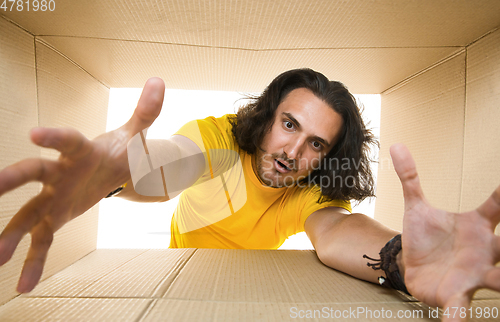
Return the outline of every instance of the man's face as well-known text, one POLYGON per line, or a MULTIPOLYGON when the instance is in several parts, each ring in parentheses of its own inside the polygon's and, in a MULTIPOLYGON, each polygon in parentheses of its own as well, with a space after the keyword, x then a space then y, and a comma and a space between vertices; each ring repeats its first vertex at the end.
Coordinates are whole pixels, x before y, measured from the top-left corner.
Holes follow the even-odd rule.
POLYGON ((258 150, 255 156, 254 170, 262 182, 267 186, 278 187, 291 186, 295 182, 306 177, 319 166, 320 162, 335 144, 340 134, 343 123, 342 117, 325 102, 314 95, 310 90, 303 88, 292 90, 279 105, 276 111, 274 122, 270 130, 264 137, 261 147, 264 151, 258 150))

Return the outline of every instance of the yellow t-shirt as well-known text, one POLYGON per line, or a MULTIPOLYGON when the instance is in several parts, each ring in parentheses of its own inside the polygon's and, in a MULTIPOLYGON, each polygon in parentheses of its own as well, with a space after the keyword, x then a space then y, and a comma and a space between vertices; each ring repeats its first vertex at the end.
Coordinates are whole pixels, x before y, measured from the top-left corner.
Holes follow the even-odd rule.
POLYGON ((205 172, 195 185, 185 190, 181 195, 171 223, 171 248, 222 248, 245 249, 276 249, 291 235, 304 231, 304 224, 308 216, 317 210, 327 207, 341 207, 351 211, 350 202, 335 200, 319 204, 320 190, 318 186, 271 188, 263 185, 253 170, 251 155, 239 149, 231 130, 231 125, 227 119, 232 115, 226 115, 220 118, 209 117, 205 119, 189 122, 179 130, 176 134, 185 136, 195 142, 204 153, 207 167, 205 172))

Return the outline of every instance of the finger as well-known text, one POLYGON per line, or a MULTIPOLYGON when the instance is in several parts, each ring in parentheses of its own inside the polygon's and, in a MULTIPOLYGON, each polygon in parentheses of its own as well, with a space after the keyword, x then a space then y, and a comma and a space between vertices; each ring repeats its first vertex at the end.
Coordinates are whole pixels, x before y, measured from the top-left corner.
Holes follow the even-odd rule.
POLYGON ((411 207, 412 203, 425 199, 420 183, 415 163, 407 147, 402 144, 395 144, 390 147, 390 152, 396 172, 401 182, 405 199, 405 203, 410 203, 407 205, 411 207))
POLYGON ((30 292, 40 280, 46 260, 48 252, 53 240, 53 233, 46 221, 41 221, 34 229, 32 232, 32 239, 31 244, 21 275, 17 288, 17 292, 23 293, 30 292))
POLYGON ((463 314, 464 309, 466 313, 469 307, 472 296, 464 294, 458 294, 448 299, 448 300, 443 308, 443 312, 442 321, 445 322, 450 322, 467 321, 467 314, 463 314))
POLYGON ((493 247, 494 257, 493 259, 494 263, 499 263, 500 261, 500 236, 496 235, 494 235, 493 239, 493 247))
POLYGON ((12 218, 0 235, 0 266, 9 261, 22 238, 34 228, 41 220, 42 216, 46 213, 50 206, 49 202, 45 195, 40 194, 32 199, 20 209, 16 215, 12 218))
POLYGON ((0 196, 7 192, 23 185, 29 182, 36 181, 44 183, 49 176, 53 173, 56 168, 56 164, 54 161, 39 159, 26 159, 7 167, 0 172, 0 196))
POLYGON ((500 221, 500 185, 492 194, 482 205, 478 207, 477 211, 485 217, 491 220, 495 227, 500 221))
POLYGON ((500 291, 500 268, 496 267, 493 267, 486 273, 484 277, 483 282, 484 287, 497 291, 500 291))
POLYGON ((146 82, 137 106, 132 117, 124 126, 129 130, 131 136, 148 127, 153 123, 160 113, 164 98, 165 86, 163 81, 159 78, 151 78, 146 82))
POLYGON ((91 149, 91 142, 81 133, 75 129, 71 128, 47 128, 39 127, 31 130, 30 135, 33 142, 39 146, 54 149, 66 156, 75 158, 88 153, 91 149))

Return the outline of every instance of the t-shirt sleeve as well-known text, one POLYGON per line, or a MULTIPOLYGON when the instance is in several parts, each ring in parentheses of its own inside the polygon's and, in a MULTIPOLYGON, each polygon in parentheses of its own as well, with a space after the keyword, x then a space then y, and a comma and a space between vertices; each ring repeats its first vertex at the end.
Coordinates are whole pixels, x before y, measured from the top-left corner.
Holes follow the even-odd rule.
POLYGON ((318 203, 318 199, 319 199, 321 195, 321 191, 318 185, 305 190, 304 195, 300 203, 302 208, 298 220, 299 220, 297 226, 298 232, 304 231, 304 226, 305 222, 310 215, 316 211, 328 207, 339 207, 345 209, 350 212, 352 212, 350 201, 338 200, 334 200, 318 203))
POLYGON ((220 151, 234 151, 234 142, 231 138, 231 126, 227 119, 230 115, 227 115, 220 118, 210 117, 205 118, 188 122, 177 131, 174 135, 181 135, 186 137, 193 141, 201 150, 205 158, 206 170, 202 178, 206 179, 207 176, 212 177, 216 176, 217 169, 222 167, 224 162, 220 160, 227 160, 227 153, 221 153, 220 151))

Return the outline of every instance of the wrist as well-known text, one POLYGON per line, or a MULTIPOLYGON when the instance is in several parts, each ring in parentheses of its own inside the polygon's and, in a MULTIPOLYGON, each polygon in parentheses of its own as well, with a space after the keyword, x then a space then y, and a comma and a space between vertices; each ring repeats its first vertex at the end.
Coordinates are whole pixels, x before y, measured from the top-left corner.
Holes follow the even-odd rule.
POLYGON ((404 282, 404 266, 402 254, 402 248, 401 233, 392 238, 381 250, 379 254, 381 259, 374 259, 363 254, 363 258, 367 258, 377 263, 367 263, 368 266, 375 270, 383 270, 386 276, 379 276, 379 283, 383 286, 402 291, 409 295, 410 295, 404 282))
POLYGON ((124 184, 110 192, 105 198, 107 198, 118 195, 127 185, 127 183, 124 184))
POLYGON ((400 275, 404 282, 405 274, 405 267, 403 259, 403 250, 402 248, 396 257, 396 264, 397 264, 400 275))

